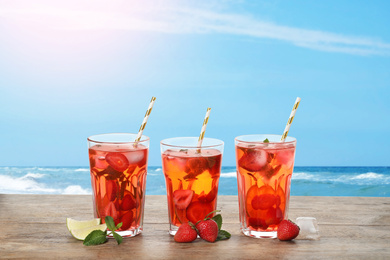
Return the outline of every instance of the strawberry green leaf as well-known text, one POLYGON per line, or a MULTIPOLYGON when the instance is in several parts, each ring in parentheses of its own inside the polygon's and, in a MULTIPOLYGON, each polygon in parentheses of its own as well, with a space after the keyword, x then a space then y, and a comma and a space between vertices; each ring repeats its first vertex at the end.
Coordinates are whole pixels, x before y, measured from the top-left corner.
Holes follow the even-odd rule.
POLYGON ((263 142, 265 143, 269 143, 269 141, 267 137, 263 142))
POLYGON ((222 218, 221 214, 216 214, 218 215, 215 215, 212 219, 216 222, 218 226, 218 230, 221 230, 222 224, 222 218))
POLYGON ((118 244, 118 245, 122 243, 123 239, 124 238, 115 232, 112 232, 113 237, 114 237, 118 244))
POLYGON ((216 241, 225 240, 230 238, 231 236, 232 235, 228 232, 224 230, 219 230, 218 235, 216 241))
POLYGON ((93 245, 97 245, 102 244, 106 242, 107 242, 106 232, 99 230, 94 230, 85 238, 83 244, 87 246, 93 245))

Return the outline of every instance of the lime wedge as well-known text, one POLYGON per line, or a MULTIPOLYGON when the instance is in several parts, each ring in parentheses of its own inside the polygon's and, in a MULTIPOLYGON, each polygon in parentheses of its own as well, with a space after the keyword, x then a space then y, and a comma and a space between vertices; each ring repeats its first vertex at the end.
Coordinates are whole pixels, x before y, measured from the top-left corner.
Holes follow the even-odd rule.
POLYGON ((88 228, 86 227, 96 226, 100 224, 101 222, 100 218, 97 218, 89 220, 81 221, 75 220, 71 218, 67 218, 66 220, 67 224, 67 227, 69 231, 79 229, 88 228))
POLYGON ((78 239, 79 240, 84 240, 92 231, 97 230, 105 231, 107 228, 106 224, 99 224, 101 225, 97 225, 84 228, 78 229, 71 229, 70 232, 74 238, 78 239))

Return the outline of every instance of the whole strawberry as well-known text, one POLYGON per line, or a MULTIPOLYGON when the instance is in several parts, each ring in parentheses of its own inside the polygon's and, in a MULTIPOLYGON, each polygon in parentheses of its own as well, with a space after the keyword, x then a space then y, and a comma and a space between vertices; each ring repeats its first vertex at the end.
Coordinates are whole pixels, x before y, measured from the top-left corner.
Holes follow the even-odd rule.
POLYGON ((205 220, 201 220, 196 226, 197 229, 200 237, 205 240, 209 242, 215 242, 218 236, 219 228, 218 229, 218 224, 212 219, 207 219, 205 220))
POLYGON ((282 221, 281 221, 278 227, 277 234, 278 239, 282 241, 288 241, 293 239, 297 237, 299 233, 300 229, 295 223, 290 220, 284 220, 282 221))
POLYGON ((197 237, 197 232, 195 227, 193 223, 189 222, 181 225, 175 235, 174 238, 175 241, 181 243, 188 243, 194 241, 197 237))

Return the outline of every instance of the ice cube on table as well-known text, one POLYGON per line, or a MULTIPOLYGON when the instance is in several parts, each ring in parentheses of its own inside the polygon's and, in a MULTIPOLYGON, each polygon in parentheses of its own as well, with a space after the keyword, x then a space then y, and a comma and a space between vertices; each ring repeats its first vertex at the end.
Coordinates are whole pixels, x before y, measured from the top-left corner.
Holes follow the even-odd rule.
POLYGON ((296 220, 296 224, 300 227, 300 231, 298 237, 295 239, 310 240, 318 240, 320 237, 318 225, 316 218, 312 217, 298 217, 296 220))

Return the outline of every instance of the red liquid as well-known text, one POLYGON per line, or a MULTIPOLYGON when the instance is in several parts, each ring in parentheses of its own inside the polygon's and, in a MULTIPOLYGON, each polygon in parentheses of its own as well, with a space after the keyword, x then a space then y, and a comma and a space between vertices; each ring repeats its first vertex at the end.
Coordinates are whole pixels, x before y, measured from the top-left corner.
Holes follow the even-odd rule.
POLYGON ((89 155, 93 193, 94 207, 94 213, 95 217, 101 218, 104 224, 106 215, 112 216, 116 224, 123 222, 122 226, 118 231, 123 231, 137 229, 142 226, 143 218, 144 196, 147 168, 148 149, 139 143, 137 147, 120 147, 112 144, 94 145, 89 148, 89 155))
POLYGON ((183 223, 190 221, 194 223, 205 218, 207 214, 216 209, 217 196, 221 165, 222 155, 220 151, 214 149, 210 150, 202 149, 200 154, 195 150, 166 150, 162 155, 163 170, 166 180, 168 204, 170 222, 172 225, 179 226, 183 223))
POLYGON ((240 211, 240 216, 241 228, 245 230, 266 232, 271 231, 276 231, 279 223, 287 217, 290 192, 290 183, 293 170, 295 150, 295 145, 262 144, 250 145, 238 144, 236 147, 236 154, 238 177, 238 188, 240 211))

